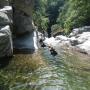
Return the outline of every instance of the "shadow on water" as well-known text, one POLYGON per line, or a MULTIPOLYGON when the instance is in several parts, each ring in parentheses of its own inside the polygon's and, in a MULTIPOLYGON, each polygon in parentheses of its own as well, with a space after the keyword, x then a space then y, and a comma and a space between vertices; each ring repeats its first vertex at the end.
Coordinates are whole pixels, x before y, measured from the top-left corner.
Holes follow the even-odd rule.
POLYGON ((14 54, 31 54, 35 53, 35 49, 14 49, 14 54))

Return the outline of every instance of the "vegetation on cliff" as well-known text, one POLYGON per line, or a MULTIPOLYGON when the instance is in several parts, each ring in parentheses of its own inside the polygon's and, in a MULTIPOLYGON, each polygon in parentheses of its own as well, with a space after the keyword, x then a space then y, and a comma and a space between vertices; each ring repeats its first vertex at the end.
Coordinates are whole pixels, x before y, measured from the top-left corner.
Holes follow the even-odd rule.
POLYGON ((50 30, 48 31, 52 30, 55 31, 59 30, 57 31, 64 29, 64 32, 68 33, 69 32, 74 28, 75 28, 87 25, 87 26, 90 25, 90 14, 89 16, 90 12, 90 0, 35 0, 36 4, 35 2, 35 9, 34 18, 36 25, 40 28, 39 30, 45 29, 43 30, 50 30))

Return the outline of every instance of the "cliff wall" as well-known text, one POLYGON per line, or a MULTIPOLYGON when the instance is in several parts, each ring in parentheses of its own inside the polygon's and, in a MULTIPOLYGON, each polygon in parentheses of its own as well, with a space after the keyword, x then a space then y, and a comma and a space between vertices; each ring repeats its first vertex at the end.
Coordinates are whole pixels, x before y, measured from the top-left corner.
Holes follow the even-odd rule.
POLYGON ((36 47, 33 47, 37 45, 34 45, 38 43, 34 41, 38 41, 33 38, 37 36, 36 33, 33 22, 32 16, 33 12, 32 14, 33 10, 33 2, 34 4, 33 0, 0 0, 0 57, 9 56, 13 55, 13 48, 16 49, 20 50, 25 49, 33 49, 34 52, 35 48, 36 47), (29 45, 28 43, 29 41, 29 45), (18 41, 20 42, 17 42, 18 41), (30 44, 31 43, 33 44, 30 44))

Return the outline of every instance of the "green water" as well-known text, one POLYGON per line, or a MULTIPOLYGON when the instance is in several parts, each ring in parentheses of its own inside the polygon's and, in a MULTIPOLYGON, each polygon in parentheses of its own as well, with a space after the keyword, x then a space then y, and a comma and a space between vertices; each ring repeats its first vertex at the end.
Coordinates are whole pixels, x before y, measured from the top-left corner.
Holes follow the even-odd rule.
MULTIPOLYGON (((34 64, 29 67, 29 65, 28 63, 31 63, 31 61, 29 61, 29 57, 30 58, 33 60, 31 56, 32 55, 23 55, 25 54, 19 55, 15 55, 15 58, 13 60, 13 65, 11 64, 6 67, 6 68, 1 70, 0 73, 0 90, 90 90, 90 60, 85 61, 81 60, 80 60, 76 57, 78 56, 72 55, 71 54, 69 58, 68 55, 60 52, 62 51, 60 50, 59 49, 60 53, 55 57, 51 56, 49 50, 47 48, 41 49, 40 52, 41 56, 43 56, 43 61, 42 59, 40 60, 37 59, 38 61, 43 62, 46 64, 42 66, 42 65, 38 68, 36 69, 33 67, 32 66, 34 66, 37 64, 34 64), (32 68, 33 68, 32 71, 28 71, 31 70, 30 68, 31 66, 32 68), (25 65, 28 65, 29 68, 27 68, 25 65), (89 62, 87 63, 85 65, 85 62, 89 62), (23 61, 25 61, 24 63, 23 65, 23 61), (22 66, 19 66, 20 64, 22 66), (27 63, 25 62, 27 61, 27 63), (19 60, 16 60, 17 59, 19 60), (24 60, 21 60, 22 59, 24 60), (15 61, 17 62, 14 62, 15 61), (18 64, 19 62, 19 65, 18 64), (15 65, 17 66, 14 66, 15 65)), ((36 57, 34 56, 36 59, 37 57, 36 55, 36 57)), ((39 62, 34 61, 37 63, 39 62)))
POLYGON ((26 82, 23 84, 19 84, 18 82, 16 86, 11 88, 11 90, 90 90, 90 73, 89 69, 88 71, 79 71, 79 70, 72 67, 69 67, 66 62, 65 59, 69 59, 64 57, 66 56, 60 55, 59 55, 55 57, 51 56, 48 50, 49 49, 45 49, 41 51, 43 56, 44 56, 45 60, 45 61, 47 64, 47 66, 38 68, 38 69, 31 73, 28 73, 27 76, 28 77, 30 78, 30 82, 26 82))

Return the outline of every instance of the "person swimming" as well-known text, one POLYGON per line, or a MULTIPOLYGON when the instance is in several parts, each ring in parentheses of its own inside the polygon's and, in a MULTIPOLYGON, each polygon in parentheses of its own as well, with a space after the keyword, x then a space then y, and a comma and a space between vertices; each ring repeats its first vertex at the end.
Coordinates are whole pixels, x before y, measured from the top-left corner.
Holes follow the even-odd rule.
POLYGON ((50 46, 48 46, 51 54, 52 56, 56 56, 58 54, 54 48, 50 46))
POLYGON ((42 48, 43 47, 44 48, 45 46, 46 48, 46 46, 43 41, 45 40, 41 39, 40 38, 39 42, 42 48))

